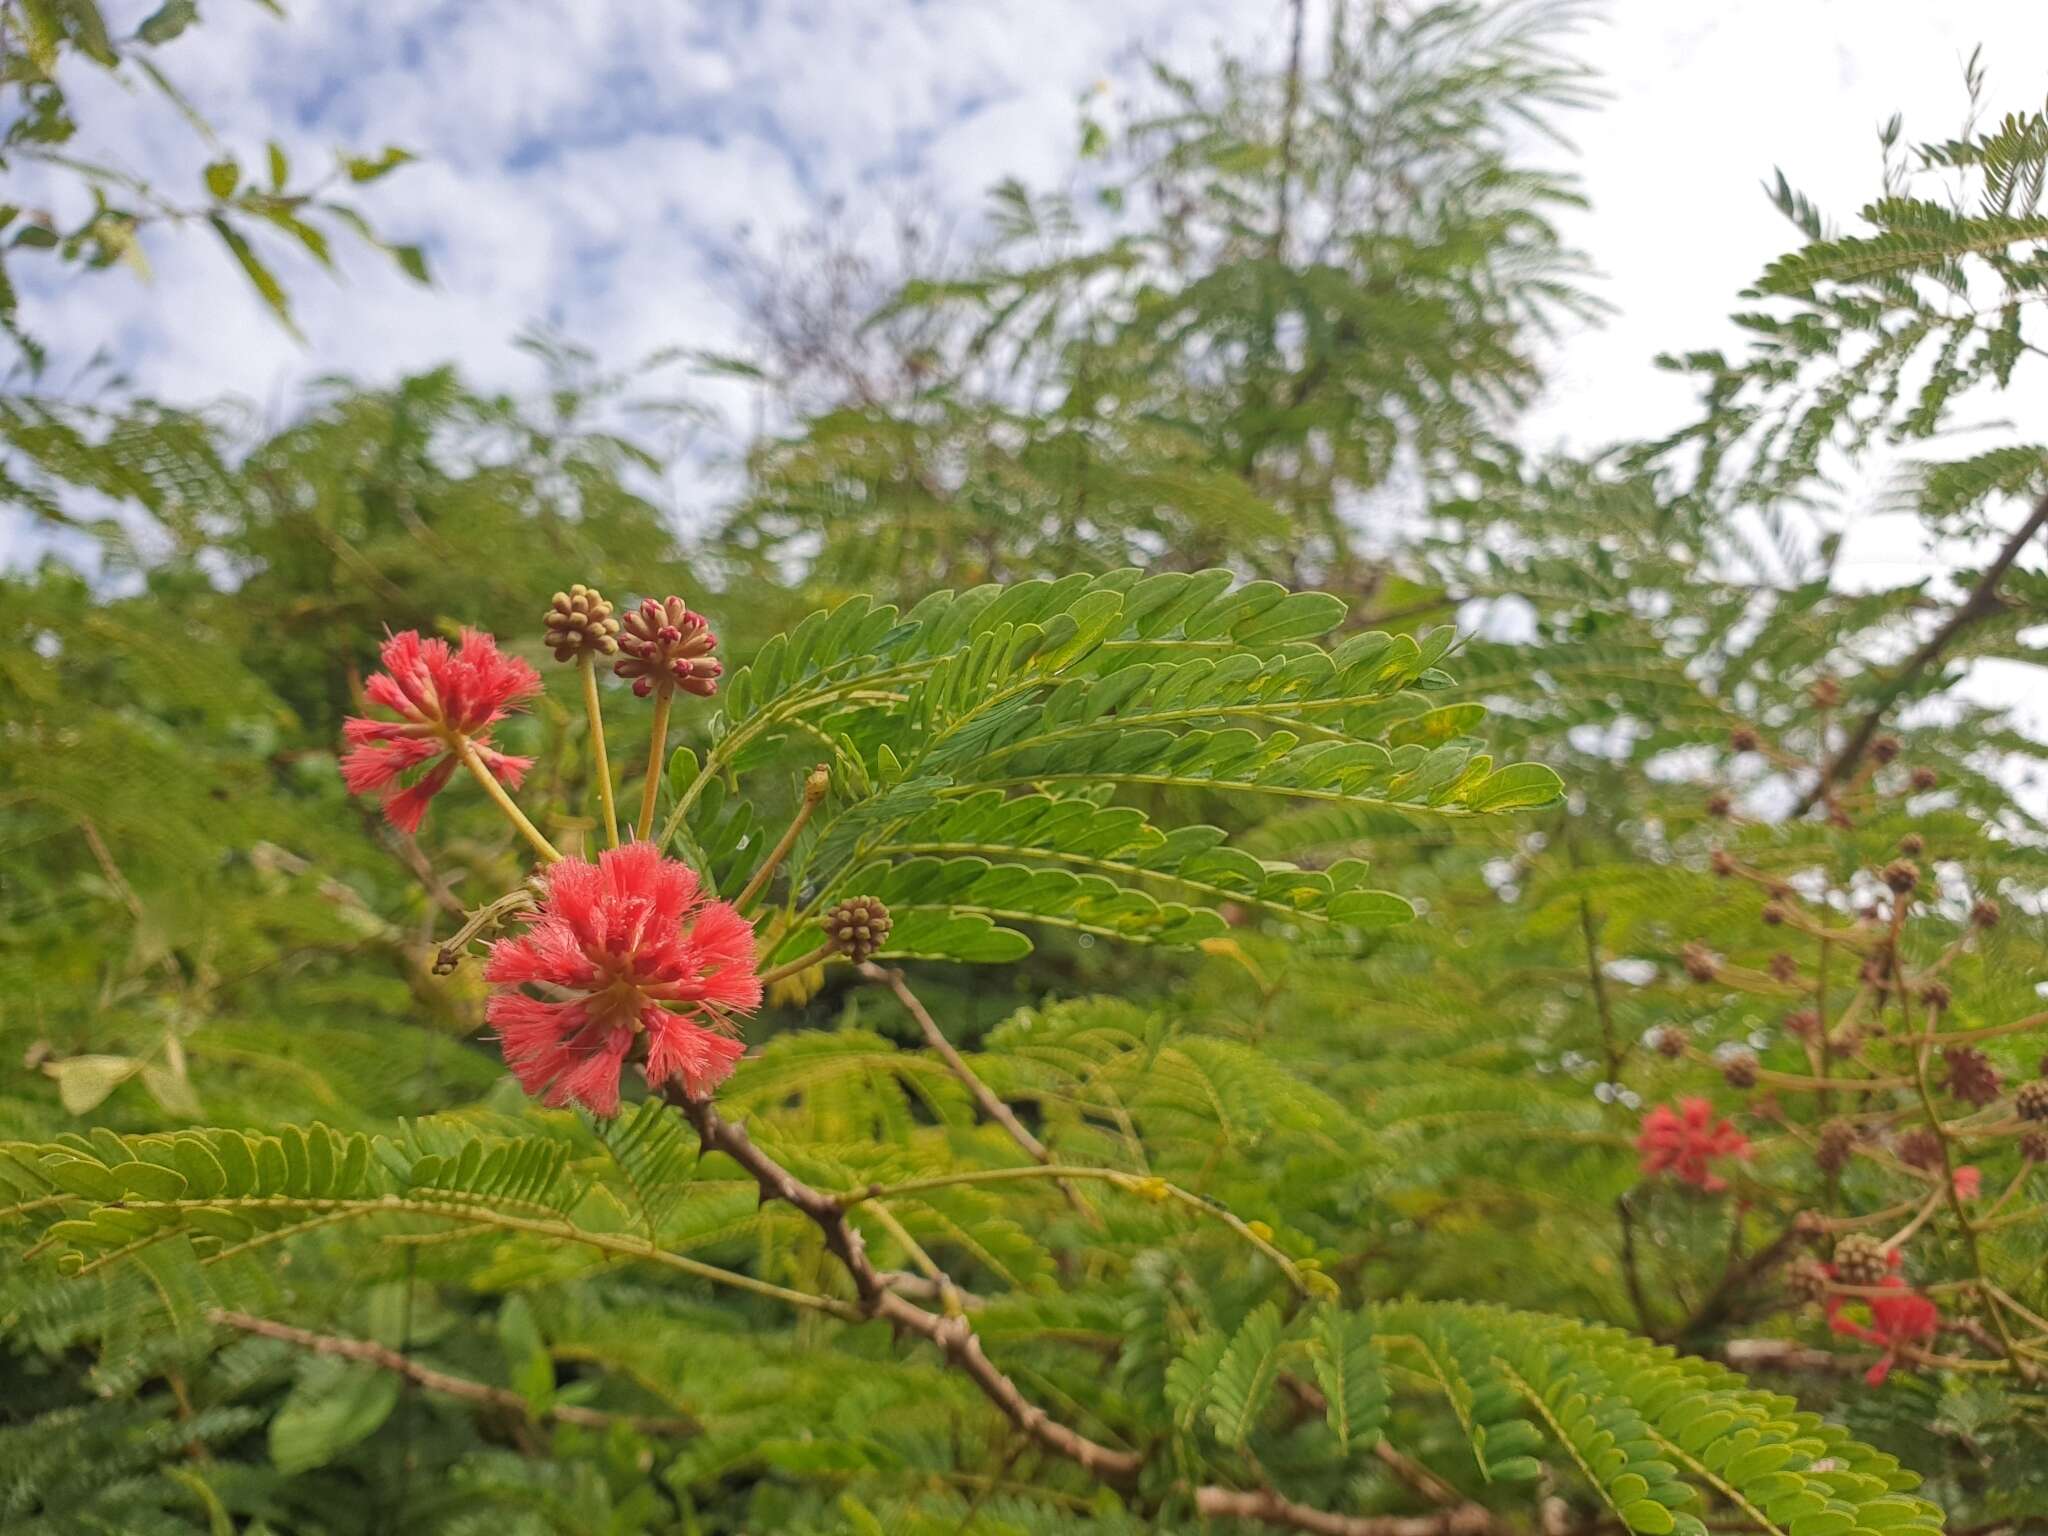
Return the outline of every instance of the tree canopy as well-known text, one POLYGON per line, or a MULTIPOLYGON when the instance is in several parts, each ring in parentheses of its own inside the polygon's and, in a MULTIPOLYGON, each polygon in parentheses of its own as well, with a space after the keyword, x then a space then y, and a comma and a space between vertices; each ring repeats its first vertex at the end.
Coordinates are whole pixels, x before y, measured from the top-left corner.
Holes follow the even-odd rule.
MULTIPOLYGON (((1658 360, 1697 382, 1696 408, 1658 439, 1546 458, 1518 439, 1560 325, 1598 314, 1598 287, 1555 219, 1578 200, 1557 137, 1598 109, 1564 5, 1293 6, 1285 56, 1155 77, 1129 113, 1086 115, 1068 192, 998 183, 981 245, 888 268, 829 226, 762 273, 748 346, 694 361, 762 398, 738 491, 685 537, 626 369, 549 341, 534 397, 480 390, 456 364, 377 388, 336 380, 266 427, 223 402, 68 396, 24 369, 0 400, 0 491, 61 550, 0 577, 0 1098, 0 1524, 28 1533, 1314 1532, 1346 1536, 1990 1533, 2048 1518, 2048 1030, 2039 740, 1957 687, 1977 667, 2034 679, 2047 615, 2048 450, 1995 417, 2039 362, 2048 116, 1985 117, 1976 59, 1954 139, 1881 132, 1871 201, 1839 223, 1778 176, 1789 247, 1737 301, 1744 346, 1658 360), (1847 480, 1880 472, 1930 547, 1978 552, 1892 587, 1846 579, 1847 480)), ((267 191, 215 158, 197 211, 92 166, 93 220, 9 244, 91 269, 133 256, 154 218, 203 220, 280 317, 289 303, 253 240, 371 227, 272 156, 267 191)), ((116 39, 89 0, 5 0, 10 178, 69 137, 61 55, 170 86, 151 54, 197 18, 171 3, 116 39)), ((343 154, 336 184, 369 185, 408 156, 343 154)))

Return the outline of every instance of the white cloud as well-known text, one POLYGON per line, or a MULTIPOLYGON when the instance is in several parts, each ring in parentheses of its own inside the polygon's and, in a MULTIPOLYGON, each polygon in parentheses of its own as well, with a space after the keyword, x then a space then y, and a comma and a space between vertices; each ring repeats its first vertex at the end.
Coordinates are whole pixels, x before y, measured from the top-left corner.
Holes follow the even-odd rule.
MULTIPOLYGON (((152 285, 115 275, 30 292, 29 323, 74 361, 108 347, 143 389, 187 401, 233 392, 275 411, 309 378, 339 371, 375 381, 451 359, 488 386, 530 382, 532 365, 509 344, 527 323, 550 322, 609 359, 626 360, 668 342, 716 345, 731 338, 735 308, 714 250, 744 223, 769 243, 835 194, 882 203, 914 197, 965 220, 998 176, 1056 181, 1070 162, 1078 99, 1095 84, 1134 85, 1148 50, 1199 69, 1221 44, 1277 57, 1284 44, 1285 0, 763 0, 683 7, 660 0, 454 0, 405 7, 390 0, 304 0, 282 25, 251 6, 215 6, 165 61, 248 162, 275 136, 309 169, 337 145, 404 144, 424 157, 362 198, 386 233, 428 247, 437 287, 425 293, 344 241, 338 283, 289 252, 280 258, 309 344, 301 349, 268 320, 203 230, 157 240, 152 285)), ((1960 57, 1982 39, 1998 104, 2038 102, 2048 9, 2000 0, 1731 0, 1711 8, 1619 0, 1582 41, 1614 99, 1572 125, 1593 210, 1571 229, 1600 265, 1617 318, 1563 346, 1552 391, 1529 421, 1529 440, 1582 446, 1668 428, 1687 411, 1689 386, 1649 370, 1654 351, 1726 343, 1732 297, 1791 236, 1757 189, 1775 163, 1828 207, 1846 213, 1876 185, 1875 123, 1902 107, 1909 137, 1946 134, 1961 111, 1960 57)), ((148 98, 89 84, 92 149, 140 145, 152 173, 195 179, 205 149, 148 98)))

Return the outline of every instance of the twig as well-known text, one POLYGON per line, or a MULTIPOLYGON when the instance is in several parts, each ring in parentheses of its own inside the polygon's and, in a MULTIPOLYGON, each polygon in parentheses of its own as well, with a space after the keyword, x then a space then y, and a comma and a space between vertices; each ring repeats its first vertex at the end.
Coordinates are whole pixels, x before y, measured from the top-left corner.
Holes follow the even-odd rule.
POLYGON ((1347 1516, 1297 1503, 1270 1489, 1243 1491, 1207 1486, 1194 1490, 1195 1510, 1205 1518, 1253 1520, 1318 1536, 1481 1536, 1495 1529, 1495 1517, 1485 1507, 1468 1503, 1434 1514, 1410 1516, 1347 1516))
POLYGON ((1133 1486, 1144 1464, 1144 1454, 1100 1443, 1055 1420, 1025 1396, 1016 1383, 989 1360, 966 1316, 940 1317, 915 1306, 886 1284, 866 1253, 864 1241, 837 1199, 802 1182, 753 1143, 743 1127, 723 1119, 709 1100, 692 1099, 669 1089, 666 1097, 690 1119, 705 1153, 721 1152, 753 1176, 764 1200, 783 1200, 811 1220, 852 1281, 862 1315, 889 1322, 898 1333, 911 1333, 932 1343, 953 1366, 966 1374, 992 1403, 1033 1440, 1114 1486, 1133 1486))
MULTIPOLYGON (((1029 1438, 1114 1487, 1134 1488, 1147 1460, 1145 1453, 1106 1445, 1054 1420, 988 1359, 966 1315, 939 1316, 912 1305, 869 1257, 862 1234, 847 1218, 845 1200, 804 1183, 753 1142, 743 1126, 724 1120, 709 1099, 693 1099, 670 1087, 663 1097, 688 1118, 705 1153, 721 1152, 754 1178, 763 1201, 782 1200, 810 1220, 853 1283, 859 1316, 885 1321, 899 1334, 911 1334, 929 1341, 1029 1438)), ((1432 1515, 1357 1517, 1336 1514, 1293 1502, 1271 1489, 1251 1492, 1204 1486, 1191 1490, 1198 1511, 1205 1515, 1249 1519, 1318 1536, 1484 1536, 1496 1529, 1493 1515, 1482 1507, 1465 1503, 1432 1515)), ((1018 1173, 1045 1173, 1035 1167, 1018 1173)))
POLYGON ((793 846, 804 827, 829 791, 830 783, 829 765, 821 763, 814 768, 805 780, 799 808, 781 838, 749 880, 733 903, 742 914, 748 911, 753 900, 768 883, 793 846))
POLYGON ((553 1421, 600 1429, 623 1424, 645 1434, 684 1435, 696 1433, 699 1427, 691 1420, 612 1413, 564 1403, 554 1403, 536 1412, 521 1393, 437 1370, 374 1341, 318 1333, 236 1311, 212 1308, 207 1315, 209 1322, 297 1346, 319 1354, 358 1361, 394 1373, 430 1391, 514 1413, 530 1420, 553 1421))
POLYGON ((907 1179, 888 1184, 872 1183, 861 1189, 832 1196, 842 1207, 849 1209, 866 1201, 912 1194, 945 1187, 1048 1178, 1064 1187, 1071 1181, 1091 1180, 1107 1183, 1128 1193, 1159 1202, 1171 1200, 1225 1226, 1258 1251, 1278 1268, 1298 1294, 1307 1298, 1314 1294, 1301 1267, 1221 1202, 1197 1194, 1154 1175, 1107 1168, 1051 1163, 988 1169, 975 1169, 907 1179))
POLYGON ((1305 0, 1292 0, 1292 25, 1281 128, 1280 163, 1277 187, 1277 213, 1271 256, 1276 265, 1285 261, 1290 213, 1290 197, 1295 166, 1295 126, 1301 87, 1305 0))
POLYGON ((983 1112, 1006 1131, 1013 1141, 1040 1165, 1051 1162, 1050 1153, 1029 1129, 1022 1124, 1013 1111, 978 1078, 907 985, 901 972, 863 961, 858 972, 866 980, 888 986, 919 1026, 928 1045, 939 1055, 953 1075, 966 1087, 983 1112))
POLYGON ((758 979, 763 987, 799 974, 823 963, 842 951, 836 941, 829 941, 815 949, 760 974, 758 979))
MULTIPOLYGON (((1466 1502, 1461 1494, 1429 1469, 1380 1439, 1373 1444, 1372 1452, 1393 1477, 1430 1502, 1449 1507, 1466 1502)), ((1317 1387, 1290 1372, 1282 1371, 1278 1378, 1280 1385, 1314 1416, 1320 1417, 1327 1413, 1327 1396, 1317 1387)))
POLYGON ((1844 1374, 1861 1371, 1867 1363, 1852 1356, 1805 1346, 1789 1340, 1750 1338, 1728 1340, 1720 1349, 1721 1357, 1732 1367, 1745 1372, 1763 1370, 1844 1374))
POLYGON ((1793 819, 1800 818, 1829 795, 1833 786, 1854 772, 1877 733, 1890 706, 1937 660, 1960 633, 1994 611, 1999 603, 1997 588, 2025 546, 2048 522, 2048 495, 2044 495, 1948 619, 1908 658, 1881 691, 1880 696, 1842 747, 1824 766, 1816 783, 1802 796, 1792 812, 1793 819))
POLYGON ((411 834, 397 833, 388 845, 422 884, 431 899, 447 913, 461 918, 468 915, 460 900, 435 869, 411 834))

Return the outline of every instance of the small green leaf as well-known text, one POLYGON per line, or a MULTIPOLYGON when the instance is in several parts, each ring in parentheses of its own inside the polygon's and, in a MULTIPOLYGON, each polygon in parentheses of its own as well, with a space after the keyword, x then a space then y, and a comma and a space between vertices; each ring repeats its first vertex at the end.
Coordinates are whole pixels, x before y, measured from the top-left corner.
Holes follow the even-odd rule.
POLYGON ((676 748, 669 761, 667 771, 668 784, 673 796, 680 798, 699 775, 701 768, 698 756, 694 750, 686 745, 676 748))
POLYGON ((299 334, 291 318, 285 293, 275 277, 256 255, 244 237, 224 218, 214 215, 209 222, 266 304, 296 338, 299 334))
POLYGON ((225 201, 233 197, 239 184, 240 172, 237 162, 230 156, 207 164, 204 170, 204 183, 210 194, 218 201, 225 201))
POLYGON ((63 0, 64 7, 71 19, 71 30, 79 48, 97 63, 109 68, 118 64, 119 58, 114 48, 103 16, 94 0, 63 0))
POLYGON ((394 146, 386 148, 376 157, 350 156, 345 158, 344 164, 347 175, 352 182, 360 184, 374 181, 416 158, 408 151, 394 146))
POLYGON ((43 1071, 57 1081, 60 1101, 67 1112, 81 1116, 97 1107, 121 1084, 141 1070, 142 1061, 131 1057, 111 1055, 84 1055, 46 1064, 43 1071))
POLYGON ((376 1432, 394 1408, 399 1398, 399 1378, 392 1373, 326 1356, 316 1356, 307 1362, 296 1384, 268 1428, 272 1462, 283 1475, 293 1476, 323 1465, 376 1432))
POLYGON ((196 0, 167 0, 138 26, 137 34, 141 40, 153 46, 161 45, 174 39, 195 21, 198 15, 196 0))
POLYGON ((72 1157, 58 1156, 46 1158, 41 1165, 43 1173, 62 1190, 89 1198, 111 1201, 121 1199, 124 1191, 108 1170, 96 1162, 72 1157))
POLYGON ((1542 764, 1524 763, 1507 766, 1490 775, 1472 791, 1466 803, 1473 812, 1495 812, 1536 808, 1552 804, 1562 797, 1565 785, 1555 771, 1542 764))

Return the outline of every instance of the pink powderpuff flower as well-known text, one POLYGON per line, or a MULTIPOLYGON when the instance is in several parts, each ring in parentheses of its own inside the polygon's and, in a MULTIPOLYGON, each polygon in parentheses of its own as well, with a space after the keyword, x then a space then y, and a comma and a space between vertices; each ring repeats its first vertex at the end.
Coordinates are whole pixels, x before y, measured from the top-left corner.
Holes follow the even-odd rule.
MULTIPOLYGON (((1844 1315, 1844 1308, 1857 1298, 1835 1295, 1825 1305, 1832 1332, 1878 1345, 1884 1352, 1864 1375, 1867 1385, 1881 1386, 1897 1362, 1901 1348, 1931 1341, 1939 1329, 1940 1315, 1935 1303, 1910 1287, 1900 1274, 1893 1272, 1879 1283, 1884 1294, 1868 1298, 1871 1323, 1865 1326, 1844 1315)), ((1898 1267, 1898 1254, 1890 1255, 1894 1272, 1898 1267)))
POLYGON ((731 904, 703 899, 695 872, 643 841, 603 852, 596 864, 568 857, 546 869, 547 894, 522 934, 493 944, 484 976, 497 989, 487 1005, 487 1019, 498 1031, 507 1062, 527 1092, 554 1106, 575 1102, 604 1117, 618 1112, 622 1070, 629 1059, 638 1060, 650 1088, 673 1082, 695 1097, 707 1094, 728 1076, 744 1049, 729 1014, 755 1010, 762 998, 753 929, 731 904), (548 988, 546 999, 518 991, 525 984, 548 988))
POLYGON ((1708 1100, 1694 1097, 1681 1100, 1676 1109, 1660 1105, 1644 1116, 1636 1143, 1644 1176, 1667 1173, 1710 1194, 1727 1188, 1726 1182, 1707 1167, 1711 1158, 1748 1158, 1751 1150, 1747 1139, 1727 1119, 1716 1120, 1708 1100))
POLYGON ((1981 1189, 1981 1171, 1973 1165, 1966 1165, 1953 1170, 1953 1190, 1960 1200, 1973 1200, 1979 1196, 1981 1189))
POLYGON ((532 760, 499 753, 489 743, 489 729, 542 688, 538 672, 523 660, 502 653, 491 635, 472 630, 463 631, 459 650, 410 630, 388 637, 379 651, 385 671, 373 674, 363 686, 367 699, 401 717, 396 722, 353 716, 344 721, 344 737, 350 748, 340 766, 350 794, 381 790, 384 814, 394 827, 409 834, 418 830, 431 800, 456 773, 465 744, 495 778, 516 789, 532 760), (408 785, 399 782, 411 769, 426 769, 408 785))

